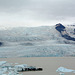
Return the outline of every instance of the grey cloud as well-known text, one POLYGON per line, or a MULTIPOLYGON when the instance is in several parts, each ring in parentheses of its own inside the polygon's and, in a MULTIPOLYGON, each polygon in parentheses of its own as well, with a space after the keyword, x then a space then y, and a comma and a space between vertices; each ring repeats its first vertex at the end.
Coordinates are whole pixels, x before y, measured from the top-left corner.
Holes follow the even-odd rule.
POLYGON ((41 21, 48 20, 52 20, 65 19, 67 17, 75 17, 75 0, 0 0, 0 12, 4 12, 6 14, 10 14, 14 16, 14 14, 19 16, 19 17, 23 19, 23 18, 26 19, 24 18, 29 18, 37 20, 43 20, 41 21))
POLYGON ((3 12, 16 12, 20 11, 22 7, 24 7, 28 6, 28 5, 30 2, 30 0, 0 0, 0 11, 3 12))
POLYGON ((4 10, 2 11, 7 12, 7 11, 10 12, 8 11, 12 12, 17 11, 15 12, 23 10, 29 11, 29 10, 34 12, 38 14, 38 13, 42 14, 40 13, 46 13, 44 14, 48 13, 46 14, 51 14, 59 16, 64 15, 62 16, 67 15, 69 15, 67 14, 72 15, 73 14, 74 16, 75 10, 74 12, 75 8, 74 9, 75 5, 75 1, 73 0, 0 0, 0 8, 1 10, 0 11, 4 10))

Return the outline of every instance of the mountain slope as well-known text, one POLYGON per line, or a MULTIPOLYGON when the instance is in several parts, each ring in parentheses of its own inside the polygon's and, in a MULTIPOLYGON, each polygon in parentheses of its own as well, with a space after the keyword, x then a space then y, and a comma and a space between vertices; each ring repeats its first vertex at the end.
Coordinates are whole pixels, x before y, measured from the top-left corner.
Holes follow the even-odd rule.
POLYGON ((59 23, 60 24, 56 24, 56 30, 58 30, 60 32, 61 36, 68 40, 70 40, 75 41, 75 38, 70 36, 67 32, 65 28, 65 26, 63 26, 63 25, 59 23))

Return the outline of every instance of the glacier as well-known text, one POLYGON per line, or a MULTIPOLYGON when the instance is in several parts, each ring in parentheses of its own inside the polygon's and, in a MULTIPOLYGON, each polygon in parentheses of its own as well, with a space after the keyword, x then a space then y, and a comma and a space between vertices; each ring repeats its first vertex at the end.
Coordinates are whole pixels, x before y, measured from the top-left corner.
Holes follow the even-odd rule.
MULTIPOLYGON (((71 56, 75 56, 75 45, 74 47, 75 41, 65 39, 65 38, 61 36, 60 32, 58 32, 55 28, 55 26, 41 26, 39 27, 20 27, 2 30, 0 30, 0 58, 16 57, 56 57, 71 56)), ((64 27, 66 28, 66 32, 69 33, 70 36, 75 37, 75 35, 73 33, 74 28, 64 27)))

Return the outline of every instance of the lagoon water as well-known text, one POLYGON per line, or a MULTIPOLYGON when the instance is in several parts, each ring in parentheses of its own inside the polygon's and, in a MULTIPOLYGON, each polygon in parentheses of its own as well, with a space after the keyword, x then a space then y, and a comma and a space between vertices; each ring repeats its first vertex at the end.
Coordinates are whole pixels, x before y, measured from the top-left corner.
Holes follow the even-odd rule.
MULTIPOLYGON (((7 61, 9 63, 16 63, 23 64, 27 64, 31 66, 42 67, 43 69, 43 71, 33 71, 27 72, 23 72, 22 71, 23 75, 59 75, 59 73, 55 71, 58 69, 58 68, 62 66, 62 67, 66 67, 66 68, 75 70, 75 57, 22 57, 18 58, 0 58, 0 61, 7 61)), ((75 73, 65 73, 65 75, 75 75, 75 73)))

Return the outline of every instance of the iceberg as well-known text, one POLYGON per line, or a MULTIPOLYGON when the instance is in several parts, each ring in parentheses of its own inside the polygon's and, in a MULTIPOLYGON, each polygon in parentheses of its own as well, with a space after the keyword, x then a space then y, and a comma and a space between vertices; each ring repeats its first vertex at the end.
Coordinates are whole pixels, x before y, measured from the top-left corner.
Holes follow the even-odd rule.
POLYGON ((69 69, 63 67, 59 67, 56 71, 57 73, 58 71, 60 75, 64 75, 65 72, 71 72, 75 73, 75 70, 69 69))
POLYGON ((0 61, 0 66, 7 63, 7 61, 0 61))
POLYGON ((14 66, 12 66, 12 63, 7 63, 7 61, 0 61, 0 75, 22 75, 24 74, 19 74, 14 66))

